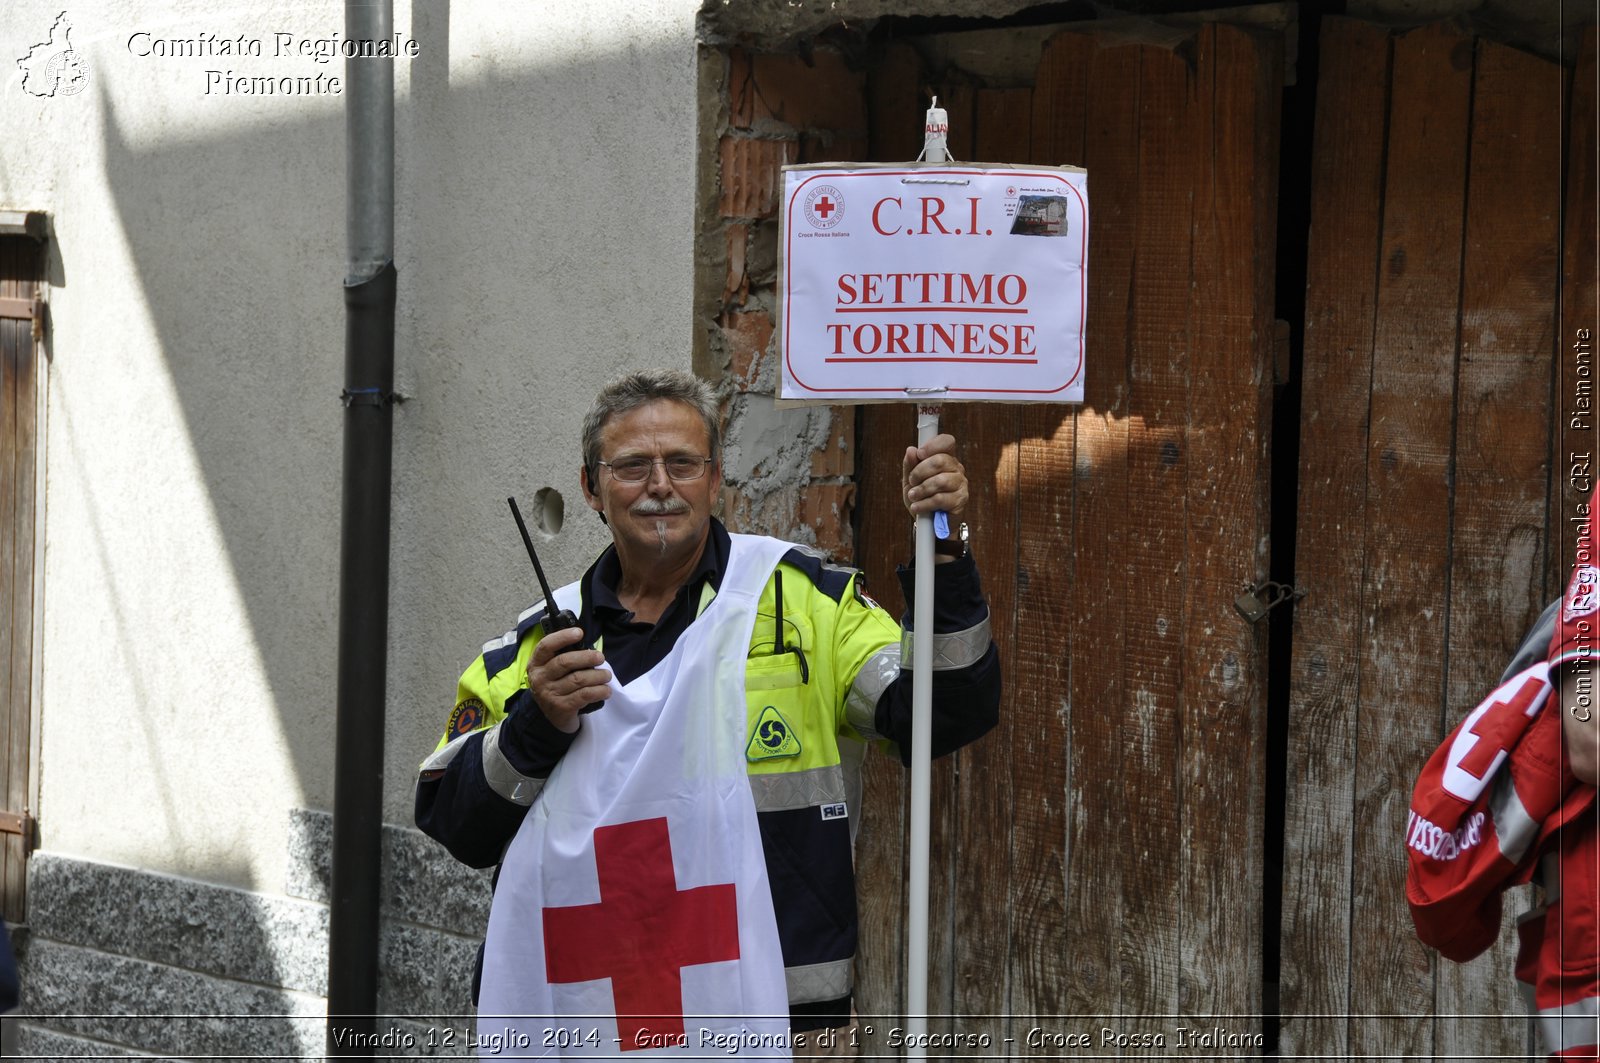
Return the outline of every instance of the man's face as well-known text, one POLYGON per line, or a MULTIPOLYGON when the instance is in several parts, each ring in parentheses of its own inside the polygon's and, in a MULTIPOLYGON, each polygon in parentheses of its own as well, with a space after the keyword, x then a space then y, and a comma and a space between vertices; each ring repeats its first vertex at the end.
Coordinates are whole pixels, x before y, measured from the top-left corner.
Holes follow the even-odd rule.
MULTIPOLYGON (((656 463, 643 483, 620 482, 606 465, 599 466, 594 482, 585 485, 585 497, 592 509, 604 514, 623 558, 658 558, 675 562, 698 550, 708 532, 711 510, 721 488, 720 467, 711 464, 698 480, 673 481, 662 463, 656 463)), ((600 460, 611 463, 632 459, 705 458, 711 456, 707 428, 699 413, 685 402, 658 399, 606 420, 600 432, 600 460)))

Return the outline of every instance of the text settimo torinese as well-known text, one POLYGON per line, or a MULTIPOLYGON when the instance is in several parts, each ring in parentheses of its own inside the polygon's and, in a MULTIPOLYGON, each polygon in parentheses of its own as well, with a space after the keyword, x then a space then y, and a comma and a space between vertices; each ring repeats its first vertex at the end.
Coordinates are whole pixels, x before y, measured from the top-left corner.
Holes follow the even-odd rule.
MULTIPOLYGON (((891 273, 847 273, 837 276, 836 309, 958 310, 966 307, 981 308, 988 313, 1006 312, 1026 314, 1027 281, 1019 274, 928 272, 895 272, 891 273)), ((1006 355, 1036 358, 1035 325, 1018 323, 932 322, 849 323, 825 323, 834 356, 959 356, 1006 355)), ((881 237, 899 234, 990 237, 992 230, 979 230, 979 196, 965 197, 963 225, 945 217, 950 205, 940 196, 919 196, 910 207, 898 196, 880 198, 871 208, 871 226, 881 237)))

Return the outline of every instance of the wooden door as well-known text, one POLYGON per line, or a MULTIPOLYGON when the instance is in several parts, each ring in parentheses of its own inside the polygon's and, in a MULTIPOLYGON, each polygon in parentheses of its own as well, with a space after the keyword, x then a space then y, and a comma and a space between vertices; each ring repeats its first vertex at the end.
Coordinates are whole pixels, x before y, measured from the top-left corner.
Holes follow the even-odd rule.
POLYGON ((1564 584, 1573 538, 1560 530, 1582 494, 1572 489, 1566 455, 1594 450, 1570 425, 1580 329, 1594 330, 1594 47, 1590 35, 1572 111, 1566 279, 1561 261, 1565 76, 1561 66, 1441 25, 1403 33, 1332 17, 1324 21, 1314 153, 1296 557, 1297 581, 1307 592, 1294 617, 1282 944, 1283 1052, 1328 1057, 1521 1056, 1531 1044, 1512 976, 1510 918, 1527 903, 1510 904, 1501 945, 1468 966, 1438 960, 1416 941, 1404 897, 1404 828, 1412 783, 1437 743, 1491 688, 1527 626, 1564 584))
MULTIPOLYGON (((1175 1027, 1216 1020, 1242 1034, 1259 1028, 1265 708, 1265 631, 1245 623, 1232 607, 1241 586, 1266 575, 1274 244, 1282 41, 1274 35, 1210 24, 1175 47, 1066 31, 1048 41, 1033 90, 948 91, 957 157, 1088 167, 1092 225, 1086 399, 1081 406, 949 405, 942 422, 961 439, 973 489, 969 520, 1006 674, 1003 722, 993 735, 935 766, 930 1009, 963 1017, 930 1023, 931 1030, 992 1036, 990 1048, 956 1046, 959 1055, 1041 1054, 1023 1043, 1026 1029, 1176 1038, 1175 1027)), ((861 1013, 894 1016, 903 1006, 903 776, 898 766, 874 757, 858 854, 863 912, 861 1013)), ((909 548, 908 522, 898 500, 899 453, 916 437, 910 408, 887 405, 863 413, 860 557, 872 585, 884 592, 909 548)), ((881 75, 870 84, 875 112, 916 96, 904 80, 881 75)), ((877 158, 907 159, 916 146, 878 142, 877 158)))
POLYGON ((38 383, 35 364, 43 309, 37 302, 43 260, 41 243, 26 236, 0 236, 0 915, 13 922, 25 919, 25 865, 32 838, 30 775, 34 667, 37 437, 38 383))

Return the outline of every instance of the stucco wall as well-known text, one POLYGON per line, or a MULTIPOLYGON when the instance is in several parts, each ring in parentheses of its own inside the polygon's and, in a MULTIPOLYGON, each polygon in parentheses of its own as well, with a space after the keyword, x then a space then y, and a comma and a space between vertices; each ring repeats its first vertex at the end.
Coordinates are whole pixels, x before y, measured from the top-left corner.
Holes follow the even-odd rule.
MULTIPOLYGON (((45 584, 40 823, 43 849, 270 891, 283 889, 290 808, 331 806, 343 364, 344 187, 343 96, 223 96, 208 68, 252 76, 342 76, 342 63, 272 55, 280 33, 316 38, 343 32, 342 5, 322 0, 263 8, 97 2, 67 8, 73 44, 90 71, 85 91, 43 99, 24 93, 11 61, 48 37, 61 4, 12 0, 0 29, 0 204, 52 213, 45 584), (150 56, 142 31, 162 40, 208 34, 262 40, 263 56, 150 56)), ((553 577, 575 578, 604 539, 576 488, 577 432, 585 400, 604 379, 630 364, 689 363, 696 84, 692 0, 523 5, 397 3, 396 29, 418 42, 418 56, 397 62, 397 388, 410 399, 396 412, 386 819, 407 822, 413 769, 444 726, 456 673, 533 598, 533 581, 503 499, 555 485, 566 497, 568 522, 543 555, 553 577)))

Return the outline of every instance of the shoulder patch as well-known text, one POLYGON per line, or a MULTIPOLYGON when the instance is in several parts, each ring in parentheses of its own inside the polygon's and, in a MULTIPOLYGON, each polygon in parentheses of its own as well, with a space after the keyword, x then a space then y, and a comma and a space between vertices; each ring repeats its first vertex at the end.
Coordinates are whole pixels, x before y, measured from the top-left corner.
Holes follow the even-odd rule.
POLYGON ((768 705, 763 710, 755 725, 754 731, 747 746, 746 757, 751 762, 796 756, 800 754, 802 748, 791 727, 774 706, 768 705))
POLYGON ((469 698, 456 705, 447 723, 446 734, 450 739, 457 738, 481 727, 487 718, 486 710, 477 698, 469 698))

